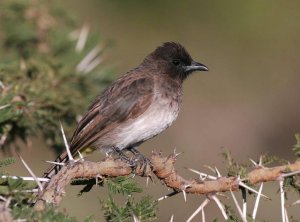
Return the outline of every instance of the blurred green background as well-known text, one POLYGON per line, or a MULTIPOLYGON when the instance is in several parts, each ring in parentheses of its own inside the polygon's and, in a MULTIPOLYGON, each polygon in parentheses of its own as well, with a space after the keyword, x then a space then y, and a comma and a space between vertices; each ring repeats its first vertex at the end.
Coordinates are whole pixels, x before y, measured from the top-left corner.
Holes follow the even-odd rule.
MULTIPOLYGON (((206 171, 203 165, 217 166, 225 174, 225 170, 220 154, 223 147, 231 151, 235 159, 248 164, 248 158, 258 159, 260 154, 267 152, 294 161, 291 149, 294 143, 294 133, 300 132, 300 103, 299 99, 300 89, 300 12, 300 2, 272 0, 262 1, 222 1, 218 0, 204 1, 155 1, 68 0, 63 2, 55 0, 51 3, 75 11, 83 23, 87 22, 91 24, 91 29, 104 39, 113 43, 113 47, 106 52, 104 64, 112 67, 117 76, 137 66, 145 56, 165 41, 179 42, 185 46, 195 60, 203 63, 209 67, 210 71, 206 73, 196 73, 184 83, 184 97, 182 109, 178 119, 167 131, 141 146, 140 150, 148 155, 153 150, 161 150, 166 154, 173 152, 174 148, 183 153, 177 162, 178 171, 186 177, 195 177, 183 168, 188 167, 206 171)), ((77 197, 78 188, 70 187, 61 207, 70 214, 82 218, 93 213, 98 219, 102 217, 99 201, 105 194, 102 190, 96 189, 81 197, 77 197)), ((171 215, 175 213, 175 221, 184 221, 202 203, 203 197, 188 195, 188 202, 184 203, 182 194, 159 203, 159 221, 167 221, 171 215)), ((23 147, 21 153, 38 175, 48 166, 41 160, 51 160, 56 156, 37 137, 31 147, 23 147)), ((263 201, 257 217, 273 221, 279 221, 280 203, 277 193, 278 185, 274 183, 267 186, 264 193, 272 197, 273 201, 263 201)), ((144 195, 148 194, 158 198, 169 191, 157 181, 144 189, 144 195)), ((209 221, 216 217, 222 218, 213 203, 207 209, 209 221)), ((10 170, 11 174, 28 175, 24 169, 15 166, 10 170)), ((300 216, 295 207, 288 209, 296 218, 300 216)), ((92 159, 99 160, 100 155, 95 154, 92 159)), ((142 185, 146 184, 144 179, 139 179, 142 185)))

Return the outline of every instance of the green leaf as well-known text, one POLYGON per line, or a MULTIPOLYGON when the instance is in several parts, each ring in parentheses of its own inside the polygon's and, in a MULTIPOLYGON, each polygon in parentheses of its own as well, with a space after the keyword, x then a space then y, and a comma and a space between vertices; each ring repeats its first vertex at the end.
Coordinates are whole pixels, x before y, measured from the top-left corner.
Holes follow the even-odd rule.
POLYGON ((297 157, 300 158, 300 133, 296 133, 295 135, 296 143, 293 148, 294 149, 292 149, 297 157))
POLYGON ((142 192, 142 189, 139 187, 138 186, 137 182, 132 179, 132 178, 124 176, 119 176, 121 177, 111 178, 107 180, 107 184, 109 191, 110 191, 116 194, 116 193, 126 195, 124 194, 129 195, 135 192, 139 192, 138 193, 142 192))
POLYGON ((0 161, 0 168, 3 167, 10 165, 16 162, 16 159, 13 157, 9 157, 5 159, 0 161))

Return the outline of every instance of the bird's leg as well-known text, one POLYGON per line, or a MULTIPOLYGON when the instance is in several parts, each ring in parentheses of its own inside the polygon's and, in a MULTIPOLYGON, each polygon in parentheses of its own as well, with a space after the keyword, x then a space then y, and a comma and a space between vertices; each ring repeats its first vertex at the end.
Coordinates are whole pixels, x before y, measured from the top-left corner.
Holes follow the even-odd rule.
POLYGON ((116 154, 118 157, 119 158, 123 161, 127 163, 131 166, 135 165, 134 164, 134 163, 129 157, 124 154, 124 151, 116 147, 112 147, 112 153, 116 154))
POLYGON ((140 170, 142 171, 143 175, 145 175, 149 174, 149 170, 153 169, 152 168, 152 165, 149 159, 146 157, 141 153, 134 147, 131 147, 126 150, 129 150, 134 156, 134 164, 133 168, 135 171, 140 170))

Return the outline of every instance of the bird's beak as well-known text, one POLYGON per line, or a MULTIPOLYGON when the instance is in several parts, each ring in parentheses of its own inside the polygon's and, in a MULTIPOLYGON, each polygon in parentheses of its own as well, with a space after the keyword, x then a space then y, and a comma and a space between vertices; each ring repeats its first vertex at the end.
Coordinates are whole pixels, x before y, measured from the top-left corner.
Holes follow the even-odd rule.
POLYGON ((192 61, 191 65, 187 66, 186 66, 185 70, 186 72, 201 71, 208 71, 208 69, 205 65, 198 62, 192 61))

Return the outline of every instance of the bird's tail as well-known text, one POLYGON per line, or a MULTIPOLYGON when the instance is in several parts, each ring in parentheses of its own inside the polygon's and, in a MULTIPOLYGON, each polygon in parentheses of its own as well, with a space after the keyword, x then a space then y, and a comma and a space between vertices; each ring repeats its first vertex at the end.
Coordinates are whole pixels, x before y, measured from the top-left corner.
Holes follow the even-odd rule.
MULTIPOLYGON (((62 165, 54 164, 46 170, 43 175, 43 177, 51 179, 50 178, 54 175, 58 173, 58 172, 62 167, 62 165)), ((67 152, 68 151, 64 151, 63 153, 56 158, 54 162, 59 163, 66 163, 69 159, 67 152)), ((85 147, 87 148, 80 149, 80 152, 81 156, 85 156, 95 151, 95 149, 90 147, 85 147)), ((70 147, 70 151, 73 158, 75 158, 75 159, 79 157, 79 153, 77 149, 72 149, 72 147, 70 147)))
MULTIPOLYGON (((50 179, 53 175, 57 174, 57 173, 62 167, 63 166, 56 164, 54 164, 46 170, 43 175, 43 177, 48 178, 50 179)), ((60 163, 64 163, 68 161, 69 160, 67 152, 66 151, 64 152, 56 158, 54 162, 60 163)))

